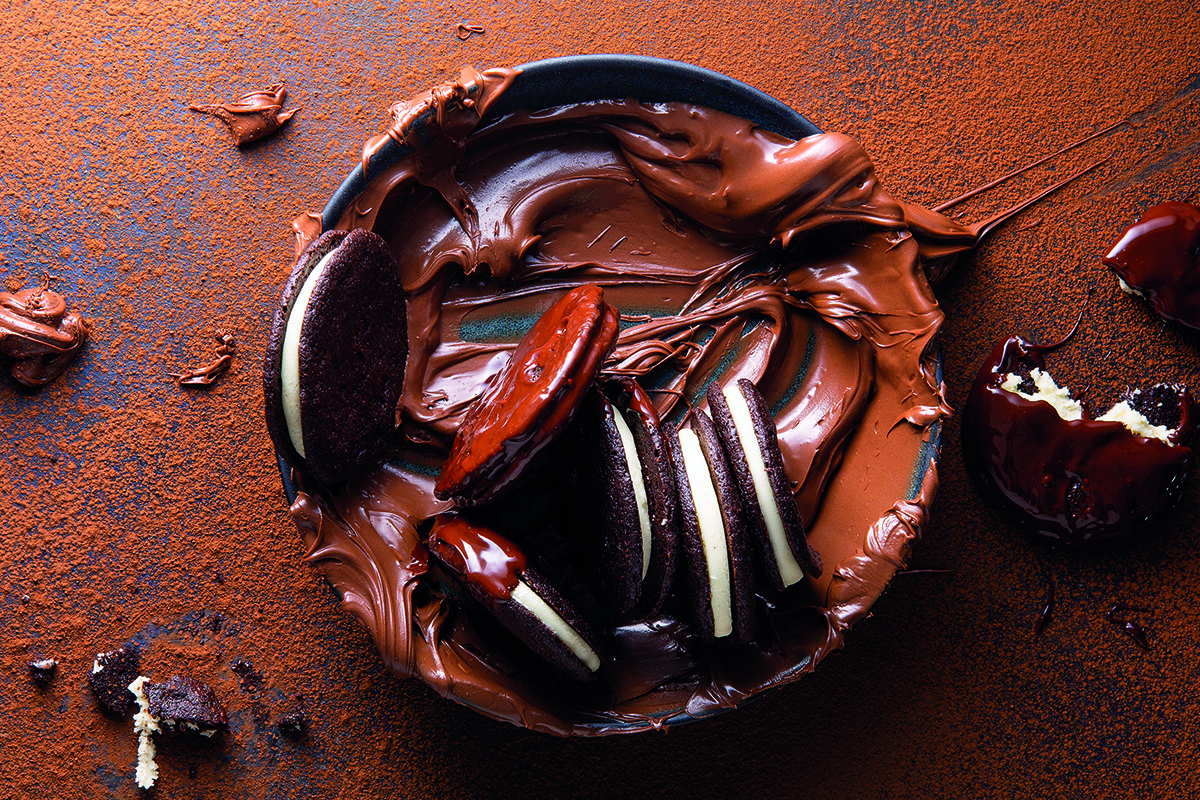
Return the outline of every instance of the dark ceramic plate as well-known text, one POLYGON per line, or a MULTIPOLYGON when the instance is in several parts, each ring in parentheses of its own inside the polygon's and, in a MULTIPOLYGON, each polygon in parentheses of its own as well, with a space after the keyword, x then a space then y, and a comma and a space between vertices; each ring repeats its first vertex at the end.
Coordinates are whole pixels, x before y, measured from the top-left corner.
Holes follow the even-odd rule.
MULTIPOLYGON (((775 98, 720 73, 674 61, 637 56, 615 55, 587 55, 550 59, 523 65, 511 86, 490 108, 484 123, 519 109, 540 109, 588 101, 631 97, 646 102, 680 101, 717 109, 749 120, 770 131, 795 140, 822 132, 813 123, 775 98)), ((342 183, 322 211, 323 230, 334 227, 352 201, 376 177, 409 151, 390 139, 372 159, 366 175, 359 164, 342 183)), ((894 474, 896 500, 913 500, 919 494, 928 474, 935 470, 935 461, 940 445, 941 423, 934 423, 925 440, 913 439, 910 465, 880 464, 879 469, 894 474)), ((631 731, 651 727, 648 722, 623 722, 608 720, 595 722, 597 732, 631 731)), ((681 707, 666 714, 658 721, 677 724, 697 719, 681 707)), ((289 502, 295 500, 296 492, 285 463, 280 459, 280 468, 289 502)), ((797 665, 779 683, 790 682, 813 666, 810 659, 797 665)), ((937 368, 940 381, 942 365, 939 354, 937 368)), ((827 563, 826 574, 837 566, 827 563)), ((899 567, 890 564, 891 575, 899 567)))

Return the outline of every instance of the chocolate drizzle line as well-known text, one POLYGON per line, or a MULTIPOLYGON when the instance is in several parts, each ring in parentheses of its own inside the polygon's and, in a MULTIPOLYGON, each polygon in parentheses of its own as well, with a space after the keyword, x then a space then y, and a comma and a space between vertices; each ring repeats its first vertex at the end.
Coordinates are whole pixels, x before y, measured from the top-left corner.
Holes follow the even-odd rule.
MULTIPOLYGON (((794 142, 715 110, 681 104, 605 101, 514 113, 478 128, 489 106, 519 74, 513 69, 465 70, 458 79, 390 109, 390 126, 363 146, 364 169, 389 139, 413 149, 375 177, 335 226, 371 228, 390 242, 408 295, 410 351, 400 411, 408 443, 399 457, 364 479, 331 492, 297 471, 298 495, 291 513, 306 542, 306 557, 341 593, 344 605, 371 631, 387 667, 496 718, 558 735, 627 732, 708 716, 801 676, 833 650, 883 591, 925 526, 938 479, 923 444, 948 411, 933 344, 943 318, 928 284, 970 251, 981 235, 937 213, 899 202, 883 189, 864 150, 847 136, 829 132, 794 142), (627 320, 602 374, 634 377, 648 390, 665 424, 675 425, 688 409, 703 410, 708 383, 748 378, 758 386, 775 416, 784 463, 814 545, 830 568, 806 588, 812 599, 774 606, 765 639, 747 648, 704 648, 689 625, 669 616, 630 625, 607 622, 617 655, 590 689, 560 685, 547 689, 529 655, 504 645, 463 612, 431 564, 422 530, 450 505, 433 498, 435 477, 464 413, 509 357, 522 329, 571 288, 595 282, 627 320), (870 464, 917 464, 918 484, 902 469, 880 476, 870 464), (617 252, 596 245, 609 234, 628 243, 617 252)), ((293 223, 301 251, 320 229, 310 215, 293 223)))
POLYGON ((1131 613, 1154 614, 1151 609, 1131 605, 1124 603, 1116 603, 1105 613, 1105 618, 1116 626, 1136 643, 1145 652, 1150 650, 1146 629, 1137 620, 1129 618, 1127 614, 1131 613))
POLYGON ((476 35, 482 35, 486 33, 485 29, 482 26, 466 24, 461 22, 456 25, 456 37, 460 40, 464 41, 471 38, 476 35))

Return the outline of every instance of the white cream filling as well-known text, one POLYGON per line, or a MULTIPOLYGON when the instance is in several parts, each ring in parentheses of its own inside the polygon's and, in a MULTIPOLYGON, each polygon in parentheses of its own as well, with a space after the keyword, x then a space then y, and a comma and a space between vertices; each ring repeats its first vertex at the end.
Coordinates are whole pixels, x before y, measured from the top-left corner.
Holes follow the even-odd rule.
POLYGON ((732 634, 732 604, 728 546, 720 504, 699 439, 691 429, 683 428, 677 435, 691 492, 707 566, 715 637, 719 638, 732 634))
POLYGON ((1060 417, 1068 421, 1081 419, 1083 410, 1081 405, 1071 397, 1067 387, 1059 387, 1049 374, 1037 368, 1030 370, 1030 377, 1033 381, 1037 391, 1031 395, 1020 390, 1019 386, 1023 381, 1022 377, 1014 373, 1007 374, 1000 388, 1029 400, 1045 402, 1053 406, 1060 417))
POLYGON ((1127 284, 1124 280, 1118 277, 1118 280, 1121 290, 1127 293, 1141 297, 1145 297, 1145 295, 1140 291, 1127 284))
POLYGON ((134 716, 134 730, 138 735, 137 763, 135 776, 137 785, 144 790, 153 786, 159 774, 156 762, 156 747, 150 734, 161 731, 159 720, 149 713, 149 701, 144 691, 144 685, 149 679, 145 676, 139 676, 127 687, 134 695, 140 710, 134 716))
POLYGON ((648 498, 640 459, 637 452, 635 440, 622 412, 614 407, 614 417, 623 448, 633 488, 641 534, 642 551, 641 579, 644 580, 647 574, 651 553, 652 540, 648 498))
POLYGON ((729 384, 721 390, 727 402, 732 420, 752 477, 757 501, 765 521, 772 552, 785 587, 794 584, 803 578, 803 572, 796 560, 789 543, 776 499, 762 454, 748 403, 736 384, 729 384))
POLYGON ((1099 417, 1099 421, 1115 421, 1120 422, 1128 429, 1137 435, 1149 438, 1154 438, 1169 444, 1170 430, 1164 426, 1153 425, 1144 415, 1134 409, 1125 401, 1121 401, 1108 410, 1105 414, 1099 417))
POLYGON ((299 401, 299 348, 306 309, 316 285, 338 247, 333 249, 320 260, 307 277, 298 293, 287 320, 282 350, 280 375, 282 403, 287 430, 294 449, 301 457, 305 457, 299 401))
MULTIPOLYGON (((1082 418, 1082 406, 1070 397, 1068 389, 1064 387, 1058 387, 1050 376, 1041 369, 1031 369, 1030 376, 1034 381, 1038 391, 1033 394, 1028 394, 1019 390, 1019 386, 1022 381, 1021 376, 1011 373, 1006 375, 1000 388, 1030 400, 1039 400, 1051 404, 1062 419, 1069 420, 1077 420, 1082 418)), ((1152 424, 1144 415, 1134 409, 1125 401, 1120 401, 1096 420, 1121 422, 1128 430, 1136 435, 1148 438, 1154 438, 1169 444, 1170 429, 1152 424)))
POLYGON ((510 598, 532 613, 557 637, 592 671, 597 670, 600 664, 599 656, 575 630, 542 598, 523 581, 519 581, 511 593, 510 598))

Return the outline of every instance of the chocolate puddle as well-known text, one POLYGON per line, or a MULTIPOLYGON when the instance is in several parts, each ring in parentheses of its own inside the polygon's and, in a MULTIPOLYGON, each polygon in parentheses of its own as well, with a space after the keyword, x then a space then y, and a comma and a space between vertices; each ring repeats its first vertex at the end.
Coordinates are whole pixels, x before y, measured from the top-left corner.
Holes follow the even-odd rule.
MULTIPOLYGON (((495 718, 564 736, 638 730, 711 714, 800 676, 842 643, 845 630, 864 615, 920 536, 937 483, 927 444, 947 409, 932 344, 943 319, 925 274, 942 275, 995 221, 975 230, 893 199, 878 182, 868 155, 851 138, 830 132, 794 142, 719 111, 681 104, 602 101, 510 115, 475 130, 487 107, 514 80, 515 70, 465 71, 459 80, 392 109, 393 125, 363 149, 368 163, 387 138, 414 146, 414 151, 383 171, 349 207, 337 227, 369 227, 390 242, 409 297, 409 359, 400 411, 402 452, 389 464, 357 483, 332 491, 300 475, 292 516, 306 540, 306 558, 342 593, 344 605, 371 631, 387 665, 495 718), (660 618, 623 624, 603 619, 617 655, 587 687, 555 674, 484 620, 469 616, 428 557, 422 538, 430 519, 450 506, 433 498, 433 485, 455 428, 529 325, 564 292, 582 283, 598 283, 623 316, 622 331, 604 371, 638 378, 668 424, 676 424, 689 405, 703 408, 706 385, 746 377, 757 383, 776 419, 784 460, 813 543, 827 565, 825 575, 779 595, 760 589, 765 631, 755 646, 703 645, 669 602, 660 618)), ((529 526, 552 543, 569 541, 570 516, 547 514, 529 526)), ((318 220, 311 214, 294 222, 300 248, 312 239, 318 220)))

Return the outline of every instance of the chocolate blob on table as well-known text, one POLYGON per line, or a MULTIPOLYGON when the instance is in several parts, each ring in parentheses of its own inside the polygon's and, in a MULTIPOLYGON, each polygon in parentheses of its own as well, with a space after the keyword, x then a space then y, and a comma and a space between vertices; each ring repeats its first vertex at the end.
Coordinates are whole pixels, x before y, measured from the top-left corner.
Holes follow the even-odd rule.
MULTIPOLYGON (((842 642, 847 627, 864 616, 921 533, 936 485, 931 439, 946 412, 933 342, 943 319, 923 269, 936 264, 938 275, 977 238, 955 221, 897 202, 881 187, 867 153, 850 138, 833 132, 793 141, 723 112, 686 104, 597 101, 479 121, 519 73, 510 69, 467 70, 455 81, 392 108, 392 125, 363 149, 369 165, 389 138, 413 149, 381 170, 334 227, 373 230, 391 246, 407 298, 409 351, 397 416, 405 445, 387 464, 331 493, 297 469, 298 496, 291 513, 307 544, 306 558, 341 592, 344 604, 371 632, 388 667, 495 718, 556 734, 597 734, 655 728, 720 712, 773 686, 796 680, 842 642), (453 508, 433 492, 457 431, 535 321, 573 289, 595 283, 621 315, 620 331, 600 375, 637 381, 667 429, 674 431, 691 406, 703 412, 708 385, 746 379, 756 384, 777 426, 779 449, 810 541, 827 567, 781 592, 764 582, 755 584, 758 633, 741 645, 726 638, 707 643, 694 626, 678 580, 662 609, 642 619, 618 619, 591 593, 572 554, 579 512, 562 488, 572 444, 562 437, 539 455, 512 495, 490 502, 506 503, 502 532, 598 627, 612 653, 591 682, 580 682, 556 671, 462 602, 426 546, 434 517, 453 508)), ((316 237, 314 215, 296 221, 300 250, 316 237)))
POLYGON ((1040 396, 1039 389, 1046 388, 1044 353, 1047 349, 1015 336, 999 342, 980 369, 962 413, 962 439, 965 467, 994 502, 1014 516, 1028 531, 1063 545, 1077 545, 1110 538, 1132 531, 1171 504, 1180 492, 1192 454, 1190 444, 1198 427, 1197 411, 1190 391, 1182 385, 1163 384, 1127 394, 1124 404, 1145 419, 1144 435, 1136 434, 1110 411, 1097 420, 1061 390, 1062 411, 1040 396))

